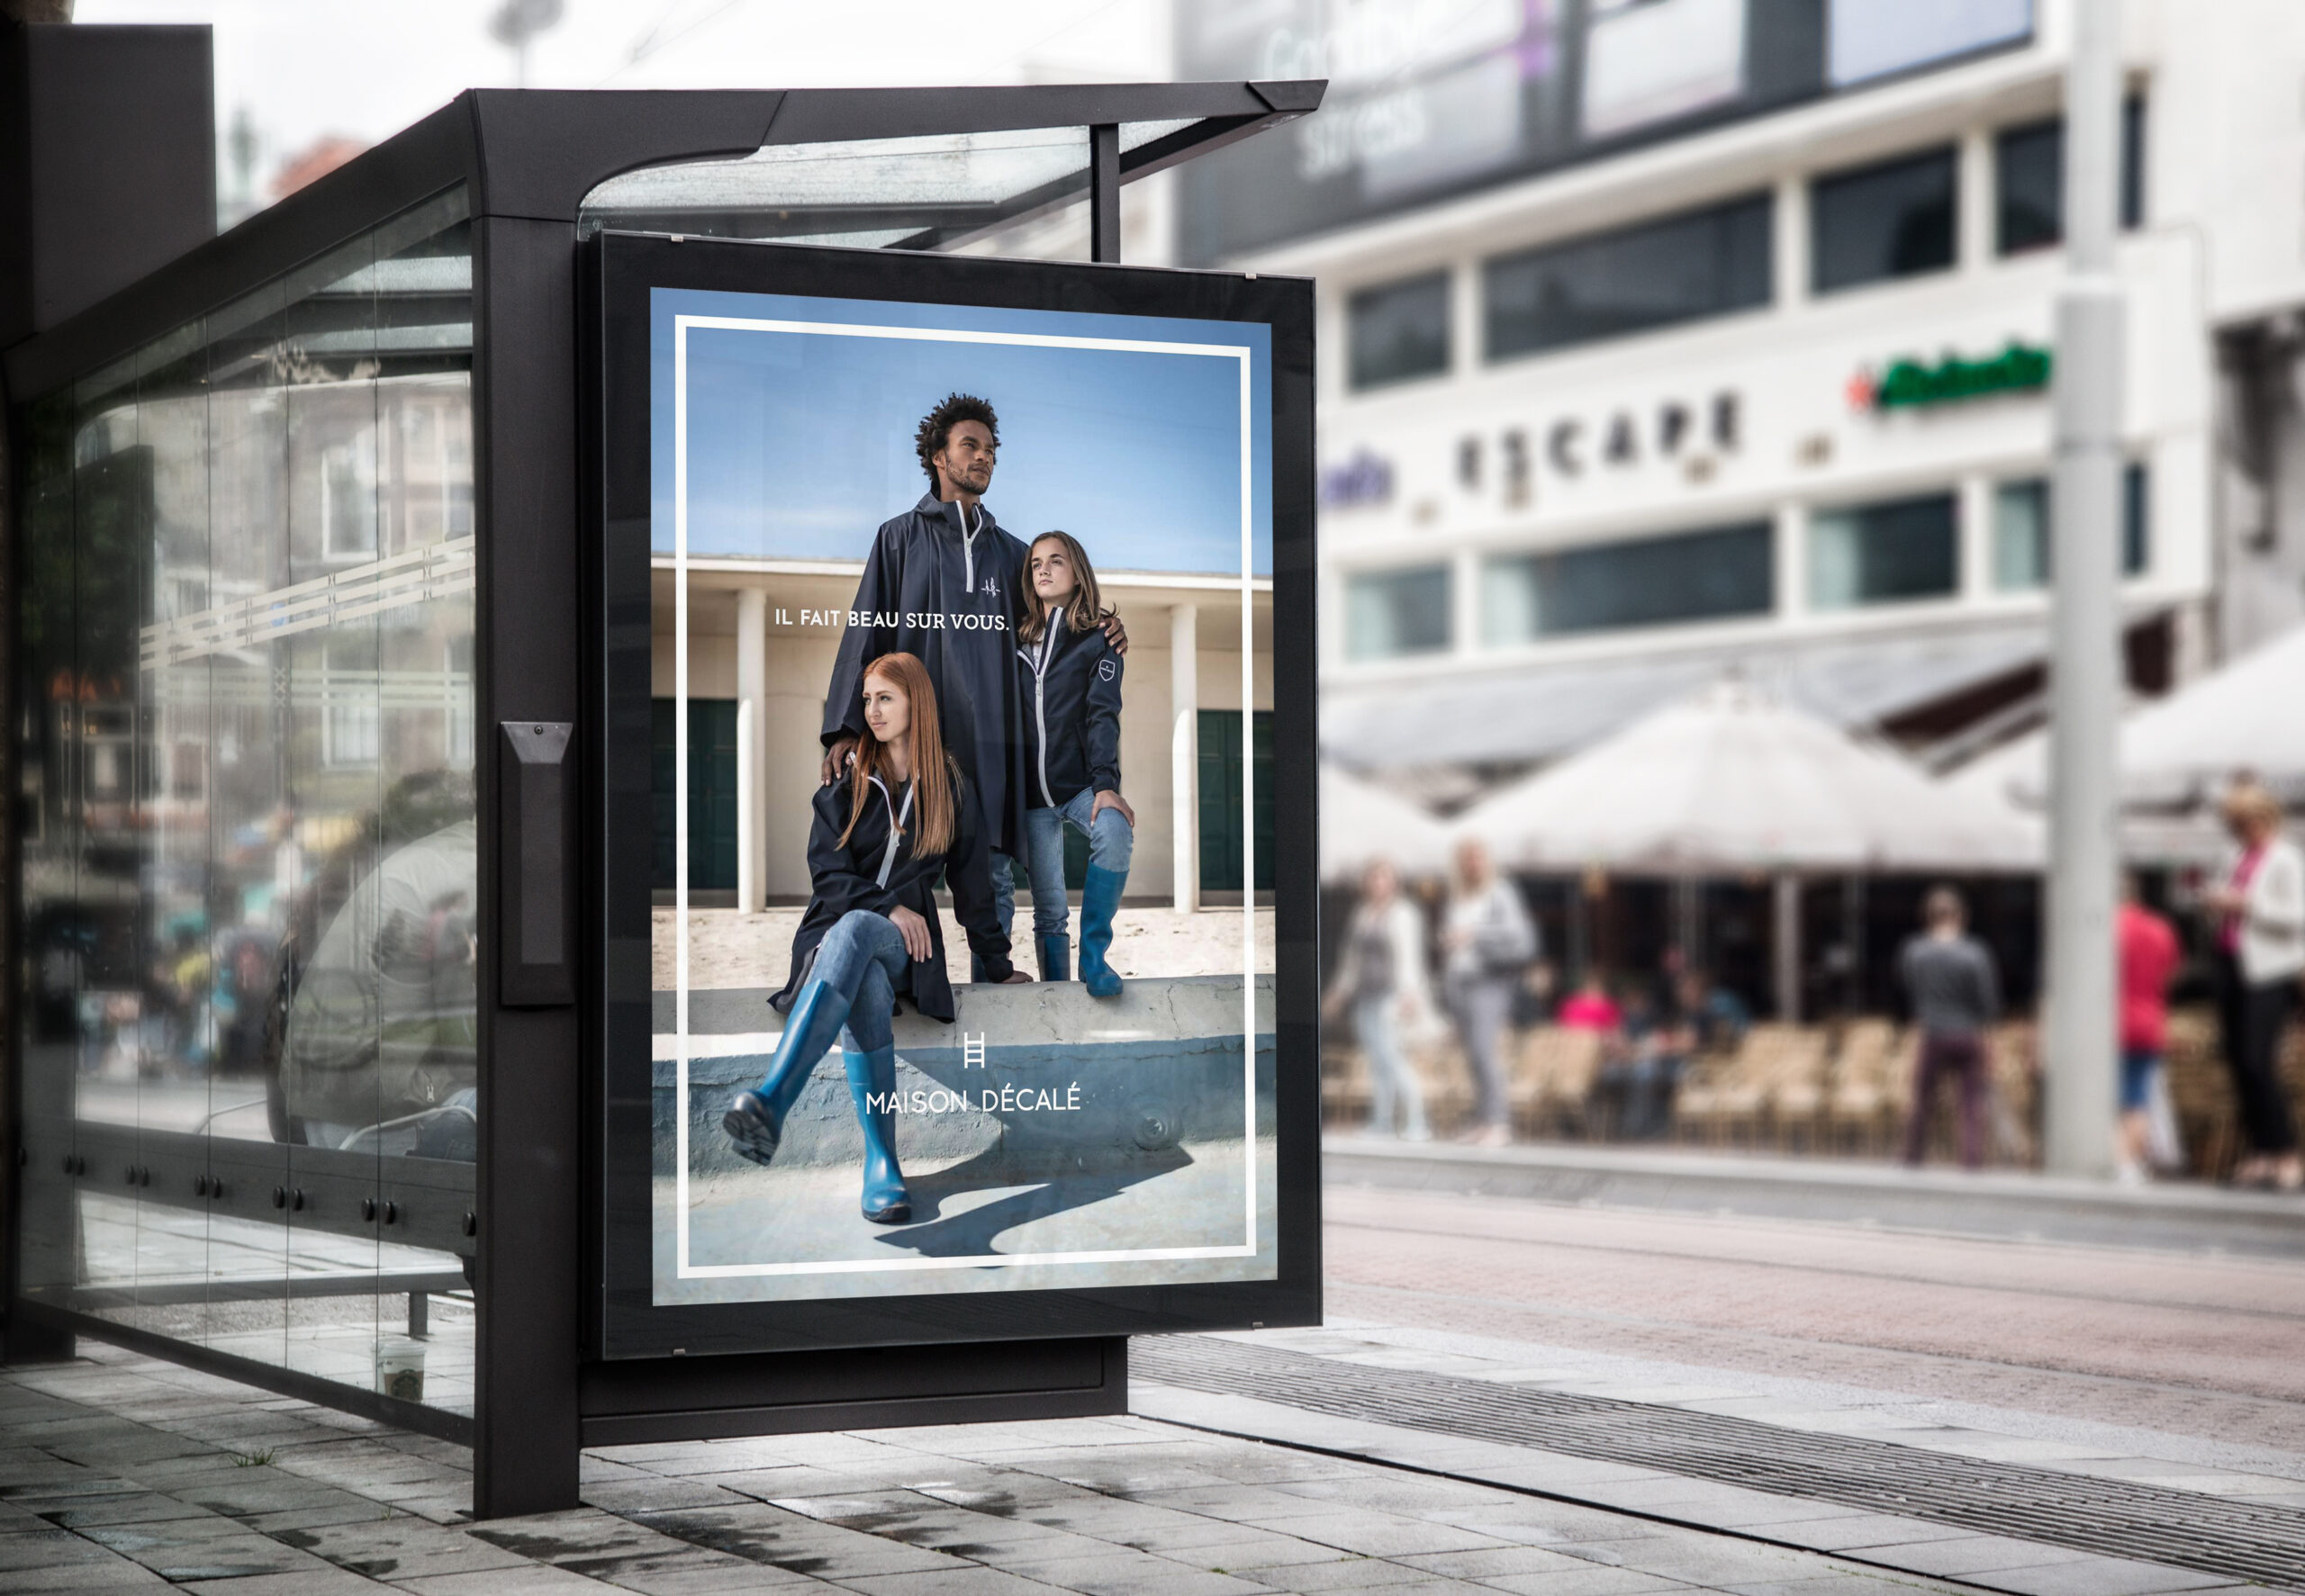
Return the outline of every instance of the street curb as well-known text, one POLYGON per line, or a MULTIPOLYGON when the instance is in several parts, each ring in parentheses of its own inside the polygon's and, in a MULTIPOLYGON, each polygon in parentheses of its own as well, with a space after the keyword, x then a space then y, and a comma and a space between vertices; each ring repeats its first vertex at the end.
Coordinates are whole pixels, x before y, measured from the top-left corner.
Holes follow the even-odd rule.
POLYGON ((2187 1185, 2132 1187, 2011 1171, 1912 1170, 1894 1165, 1545 1145, 1493 1149, 1330 1137, 1324 1139, 1324 1179, 1326 1184, 1674 1212, 1830 1222, 1938 1232, 2176 1250, 2214 1249, 2259 1256, 2305 1258, 2305 1197, 2187 1185))

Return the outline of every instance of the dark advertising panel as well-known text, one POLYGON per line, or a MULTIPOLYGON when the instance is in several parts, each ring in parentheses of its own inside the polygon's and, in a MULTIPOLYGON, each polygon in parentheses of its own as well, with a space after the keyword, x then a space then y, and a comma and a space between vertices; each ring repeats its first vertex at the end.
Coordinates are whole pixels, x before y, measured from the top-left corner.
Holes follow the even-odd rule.
POLYGON ((610 656, 610 806, 609 873, 612 973, 606 1049, 610 1354, 1282 1321, 1311 1258, 1292 1258, 1283 1132, 1297 1058, 1276 974, 1286 880, 1309 853, 1310 784, 1282 746, 1309 745, 1309 693, 1277 689, 1276 546, 1308 537, 1309 296, 1302 284, 614 238, 605 240, 608 595, 647 593, 647 647, 610 656))
POLYGON ((1744 117, 2030 39, 2033 0, 1180 0, 1176 14, 1181 77, 1326 78, 1332 86, 1321 110, 1283 133, 1216 154, 1182 173, 1181 242, 1185 258, 1201 264, 1629 146, 1744 117))

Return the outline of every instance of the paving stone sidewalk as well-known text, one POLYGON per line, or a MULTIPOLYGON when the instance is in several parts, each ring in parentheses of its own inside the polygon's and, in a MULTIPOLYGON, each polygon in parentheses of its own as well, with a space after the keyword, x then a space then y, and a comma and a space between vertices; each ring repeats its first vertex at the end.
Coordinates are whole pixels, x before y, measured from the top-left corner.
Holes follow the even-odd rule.
POLYGON ((78 1362, 0 1369, 0 1591, 122 1593, 173 1587, 214 1596, 324 1596, 391 1590, 431 1596, 616 1589, 666 1596, 837 1589, 876 1596, 945 1596, 1066 1591, 1091 1596, 1252 1596, 1266 1591, 1515 1592, 1529 1596, 1621 1596, 1697 1591, 1783 1596, 1965 1591, 1966 1584, 1884 1574, 1836 1560, 1499 1489, 1127 1417, 611 1448, 586 1455, 583 1510, 520 1519, 471 1522, 469 1454, 458 1447, 86 1342, 78 1362))

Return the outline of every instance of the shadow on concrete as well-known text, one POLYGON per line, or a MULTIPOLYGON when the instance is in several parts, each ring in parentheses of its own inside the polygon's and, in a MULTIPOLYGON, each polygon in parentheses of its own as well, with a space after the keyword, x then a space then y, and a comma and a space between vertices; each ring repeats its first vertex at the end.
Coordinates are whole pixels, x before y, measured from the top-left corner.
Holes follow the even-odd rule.
POLYGON ((877 1238, 882 1245, 927 1257, 967 1257, 996 1253, 998 1237, 1018 1225, 1104 1201, 1136 1186, 1192 1165, 1195 1160, 1182 1148, 1174 1146, 1139 1154, 1122 1166, 1057 1173, 1042 1183, 977 1206, 944 1213, 946 1204, 985 1186, 1016 1185, 1013 1156, 995 1148, 945 1169, 906 1177, 917 1218, 910 1225, 892 1228, 877 1238))

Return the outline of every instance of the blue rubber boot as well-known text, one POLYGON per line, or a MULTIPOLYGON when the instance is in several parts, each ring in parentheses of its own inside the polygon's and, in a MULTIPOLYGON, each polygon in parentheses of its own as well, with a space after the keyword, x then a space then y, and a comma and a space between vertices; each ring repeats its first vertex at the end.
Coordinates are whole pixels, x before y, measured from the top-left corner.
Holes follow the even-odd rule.
POLYGON ((861 1212, 869 1222, 884 1224, 902 1224, 910 1221, 909 1197, 894 1150, 892 1101, 895 1090, 895 1056, 893 1043, 868 1052, 844 1051, 843 1058, 851 1098, 863 1135, 864 1148, 861 1212))
POLYGON ((1044 982, 1065 982, 1071 980, 1071 939, 1068 933, 1036 936, 1035 942, 1041 980, 1044 982))
POLYGON ((824 983, 812 980, 803 987, 782 1034, 761 1087, 738 1094, 723 1117, 723 1128, 739 1155, 758 1165, 768 1166, 777 1150, 785 1116, 811 1076, 816 1064, 833 1047, 846 1019, 851 1004, 824 983))
POLYGON ((1113 936, 1112 923, 1126 878, 1125 873, 1110 870, 1092 863, 1087 869, 1082 901, 1080 947, 1080 977, 1091 996, 1110 997, 1119 995, 1124 987, 1120 978, 1111 970, 1105 958, 1113 936))

